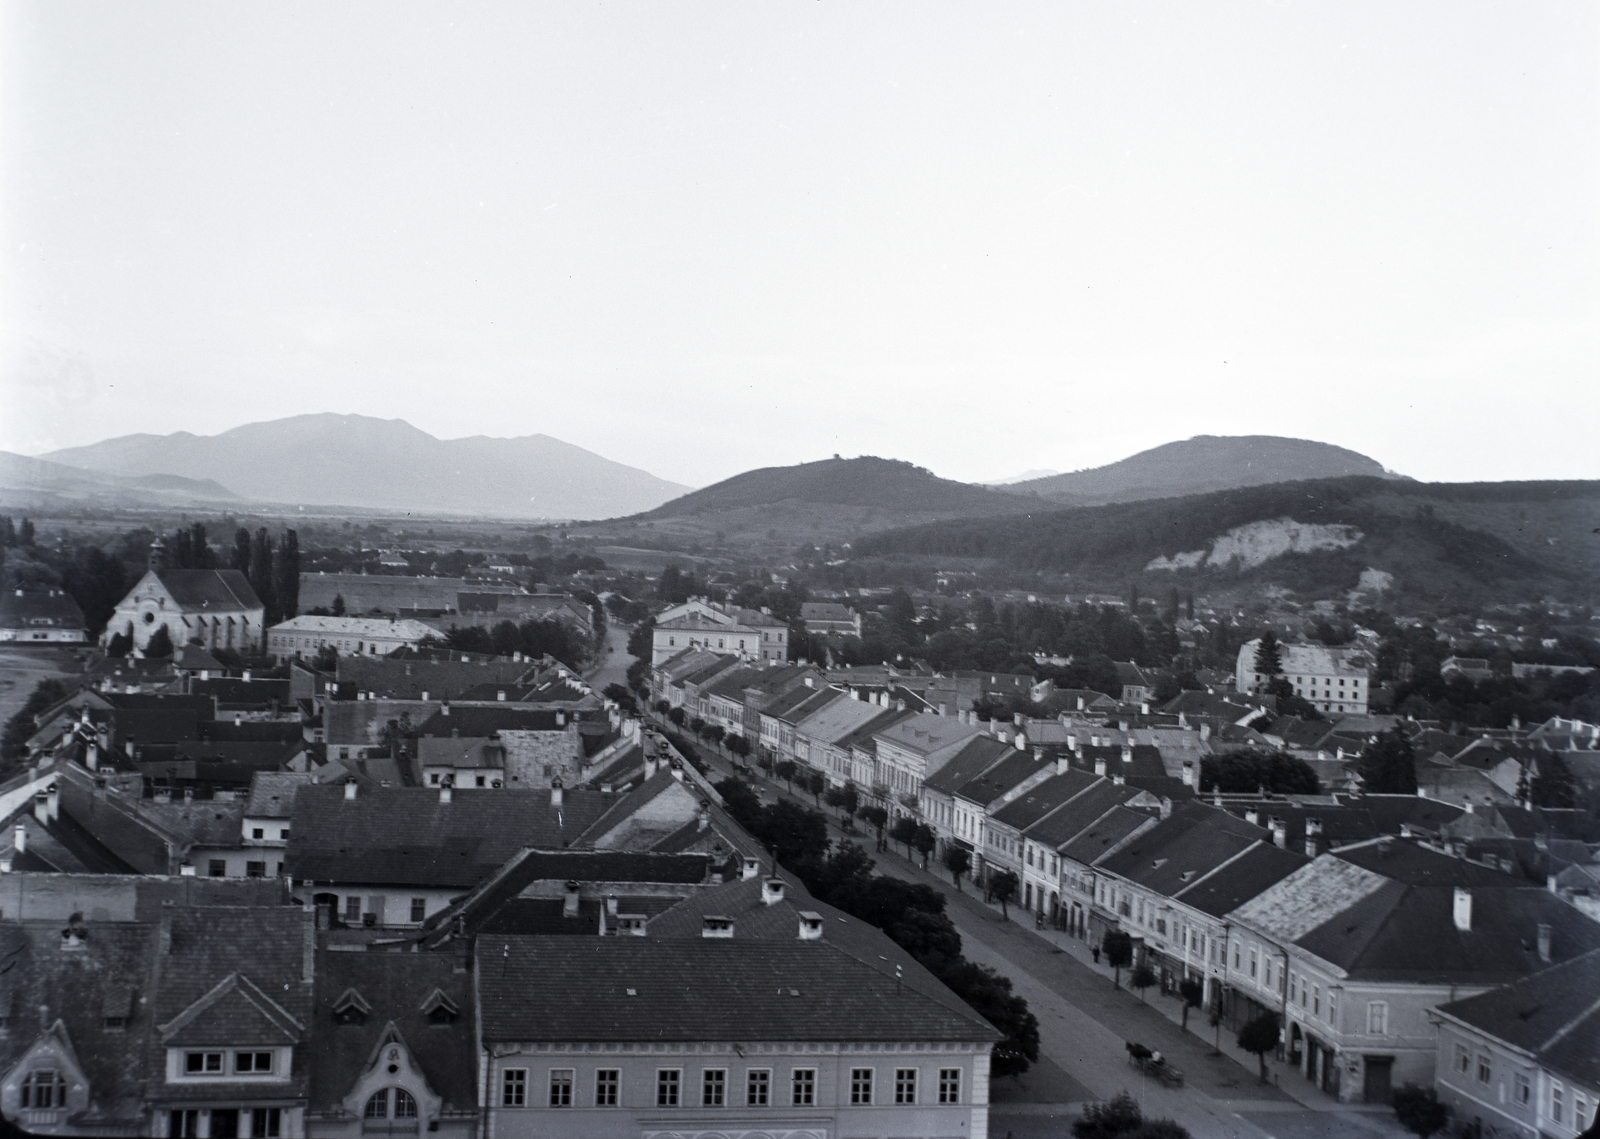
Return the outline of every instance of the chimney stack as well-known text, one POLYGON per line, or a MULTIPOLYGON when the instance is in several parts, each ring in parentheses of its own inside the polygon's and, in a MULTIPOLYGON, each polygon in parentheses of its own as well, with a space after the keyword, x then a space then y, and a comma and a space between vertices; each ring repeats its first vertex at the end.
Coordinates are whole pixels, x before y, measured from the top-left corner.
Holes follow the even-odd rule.
POLYGON ((1186 759, 1182 761, 1182 772, 1181 777, 1183 785, 1196 789, 1196 774, 1194 761, 1186 759))
POLYGON ((1455 927, 1462 931, 1470 931, 1472 927, 1472 914, 1473 902, 1472 893, 1458 886, 1454 891, 1453 898, 1453 915, 1455 927))
POLYGON ((1168 797, 1163 796, 1160 802, 1160 818, 1165 819, 1170 818, 1172 810, 1172 800, 1168 797))
POLYGON ((34 817, 41 824, 47 824, 49 820, 48 793, 42 790, 36 793, 34 801, 34 817))
POLYGON ((1014 740, 1014 745, 1017 751, 1027 751, 1027 738, 1025 734, 1020 731, 1016 733, 1014 740))
POLYGON ((27 838, 26 825, 20 821, 15 824, 13 845, 16 852, 21 853, 25 853, 27 848, 27 838))
MULTIPOLYGON (((53 822, 59 818, 60 804, 59 789, 56 782, 51 782, 46 789, 47 799, 47 812, 49 820, 53 822)), ((186 792, 186 802, 192 796, 192 792, 186 792)))
POLYGON ((741 869, 741 880, 746 880, 754 878, 758 876, 760 869, 759 859, 754 856, 744 856, 741 869))
POLYGON ((1286 822, 1281 818, 1274 816, 1269 821, 1274 844, 1281 848, 1286 848, 1287 832, 1286 822))
POLYGON ((570 880, 565 883, 562 914, 564 918, 574 918, 578 916, 580 895, 579 882, 570 880))
POLYGON ((762 904, 770 906, 783 901, 786 884, 782 878, 770 877, 763 882, 762 895, 762 904))
POLYGON ((357 780, 353 779, 347 779, 344 785, 344 799, 347 801, 353 801, 357 798, 358 790, 357 780))
POLYGON ((445 776, 442 780, 439 786, 439 802, 442 804, 448 804, 452 802, 453 796, 452 776, 445 776))
POLYGON ((798 936, 799 940, 820 940, 823 936, 823 920, 820 914, 813 911, 801 911, 798 916, 799 920, 798 936))
POLYGON ((705 915, 702 919, 702 938, 709 939, 731 939, 734 935, 734 919, 728 916, 718 915, 705 915))
POLYGON ((708 829, 710 821, 710 803, 709 799, 702 799, 697 814, 697 830, 702 832, 708 829))
POLYGON ((1094 769, 1095 776, 1104 777, 1107 775, 1107 762, 1104 756, 1097 756, 1095 760, 1094 769))
POLYGON ((550 801, 553 808, 559 808, 563 806, 564 800, 564 789, 562 781, 558 775, 552 780, 550 801))

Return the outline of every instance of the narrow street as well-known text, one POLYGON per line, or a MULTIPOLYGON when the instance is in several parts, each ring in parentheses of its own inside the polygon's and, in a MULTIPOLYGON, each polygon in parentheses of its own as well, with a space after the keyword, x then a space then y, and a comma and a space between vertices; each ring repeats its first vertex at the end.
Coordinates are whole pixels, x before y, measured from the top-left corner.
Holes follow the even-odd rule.
MULTIPOLYGON (((1124 1090, 1139 1100, 1147 1116, 1173 1118, 1199 1139, 1385 1139, 1407 1135, 1388 1107, 1342 1104, 1310 1085, 1295 1071, 1268 1059, 1272 1083, 1259 1083, 1256 1058, 1238 1049, 1224 1028, 1218 1052, 1214 1033, 1202 1015, 1191 1014, 1189 1031, 1180 1027, 1178 1002, 1153 991, 1144 1001, 1129 988, 1114 988, 1110 968, 1093 964, 1088 945, 1055 931, 1039 931, 975 897, 969 882, 958 892, 942 872, 926 871, 890 844, 892 850, 875 854, 879 871, 938 888, 947 897, 947 912, 962 937, 964 955, 1008 977, 1040 1022, 1040 1059, 1021 1080, 999 1080, 992 1084, 990 1134, 997 1139, 1058 1139, 1066 1134, 1085 1101, 1107 1099, 1124 1090), (1186 1076, 1183 1089, 1169 1089, 1149 1081, 1129 1065, 1124 1044, 1133 1040, 1162 1052, 1186 1076)), ((870 831, 843 832, 836 812, 820 808, 829 821, 830 836, 873 846, 876 838, 870 831)), ((757 771, 755 781, 766 784, 766 797, 788 796, 808 807, 818 807, 808 795, 790 793, 780 780, 768 780, 757 771)), ((727 759, 708 746, 701 749, 717 780, 734 773, 727 759)))
POLYGON ((602 692, 612 683, 626 685, 626 672, 634 659, 627 651, 627 643, 631 627, 608 621, 605 645, 595 666, 585 674, 585 680, 598 692, 602 692))

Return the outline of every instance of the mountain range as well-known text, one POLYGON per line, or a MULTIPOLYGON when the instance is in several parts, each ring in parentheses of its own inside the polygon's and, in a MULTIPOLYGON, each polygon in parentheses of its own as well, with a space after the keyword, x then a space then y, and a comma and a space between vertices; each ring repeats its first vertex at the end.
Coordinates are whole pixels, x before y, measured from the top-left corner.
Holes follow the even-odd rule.
POLYGON ((245 425, 214 436, 136 434, 49 453, 41 458, 55 464, 122 478, 146 478, 157 474, 217 482, 235 494, 257 502, 554 519, 614 516, 649 509, 689 489, 543 434, 512 438, 472 437, 443 441, 401 420, 329 413, 306 415, 245 425))

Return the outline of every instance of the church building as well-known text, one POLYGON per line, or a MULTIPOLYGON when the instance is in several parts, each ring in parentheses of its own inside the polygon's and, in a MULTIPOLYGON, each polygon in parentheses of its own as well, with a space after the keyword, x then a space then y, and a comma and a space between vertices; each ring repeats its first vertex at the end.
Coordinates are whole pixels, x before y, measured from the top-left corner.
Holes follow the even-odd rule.
POLYGON ((101 641, 105 643, 118 634, 130 635, 134 649, 142 652, 160 628, 166 628, 174 649, 196 641, 207 649, 259 651, 264 643, 265 609, 243 572, 235 569, 175 569, 167 567, 165 547, 159 538, 152 542, 148 570, 115 609, 101 641))

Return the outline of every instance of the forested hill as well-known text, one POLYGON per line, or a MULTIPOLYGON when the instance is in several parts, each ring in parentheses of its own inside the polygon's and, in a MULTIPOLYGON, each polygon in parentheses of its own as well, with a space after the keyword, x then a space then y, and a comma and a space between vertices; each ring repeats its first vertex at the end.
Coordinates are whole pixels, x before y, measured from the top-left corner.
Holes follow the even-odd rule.
POLYGON ((641 519, 677 518, 793 502, 874 509, 889 512, 978 516, 1017 512, 1028 508, 1009 494, 941 478, 908 462, 868 456, 851 459, 832 459, 798 465, 751 470, 672 500, 647 513, 636 516, 641 519))
POLYGON ((1276 436, 1201 436, 1152 448, 1106 466, 1012 483, 1004 488, 1011 493, 1034 494, 1070 505, 1096 505, 1184 495, 1289 481, 1355 476, 1394 477, 1380 463, 1355 451, 1321 442, 1276 436))
POLYGON ((977 558, 1005 568, 1066 573, 1085 584, 1125 582, 1138 574, 1158 582, 1200 578, 1282 584, 1300 591, 1355 589, 1367 570, 1390 576, 1392 589, 1478 596, 1488 589, 1527 596, 1549 591, 1568 596, 1594 597, 1600 582, 1600 481, 1432 484, 1364 477, 1279 483, 1191 496, 995 518, 939 522, 862 536, 854 545, 855 557, 977 558))

